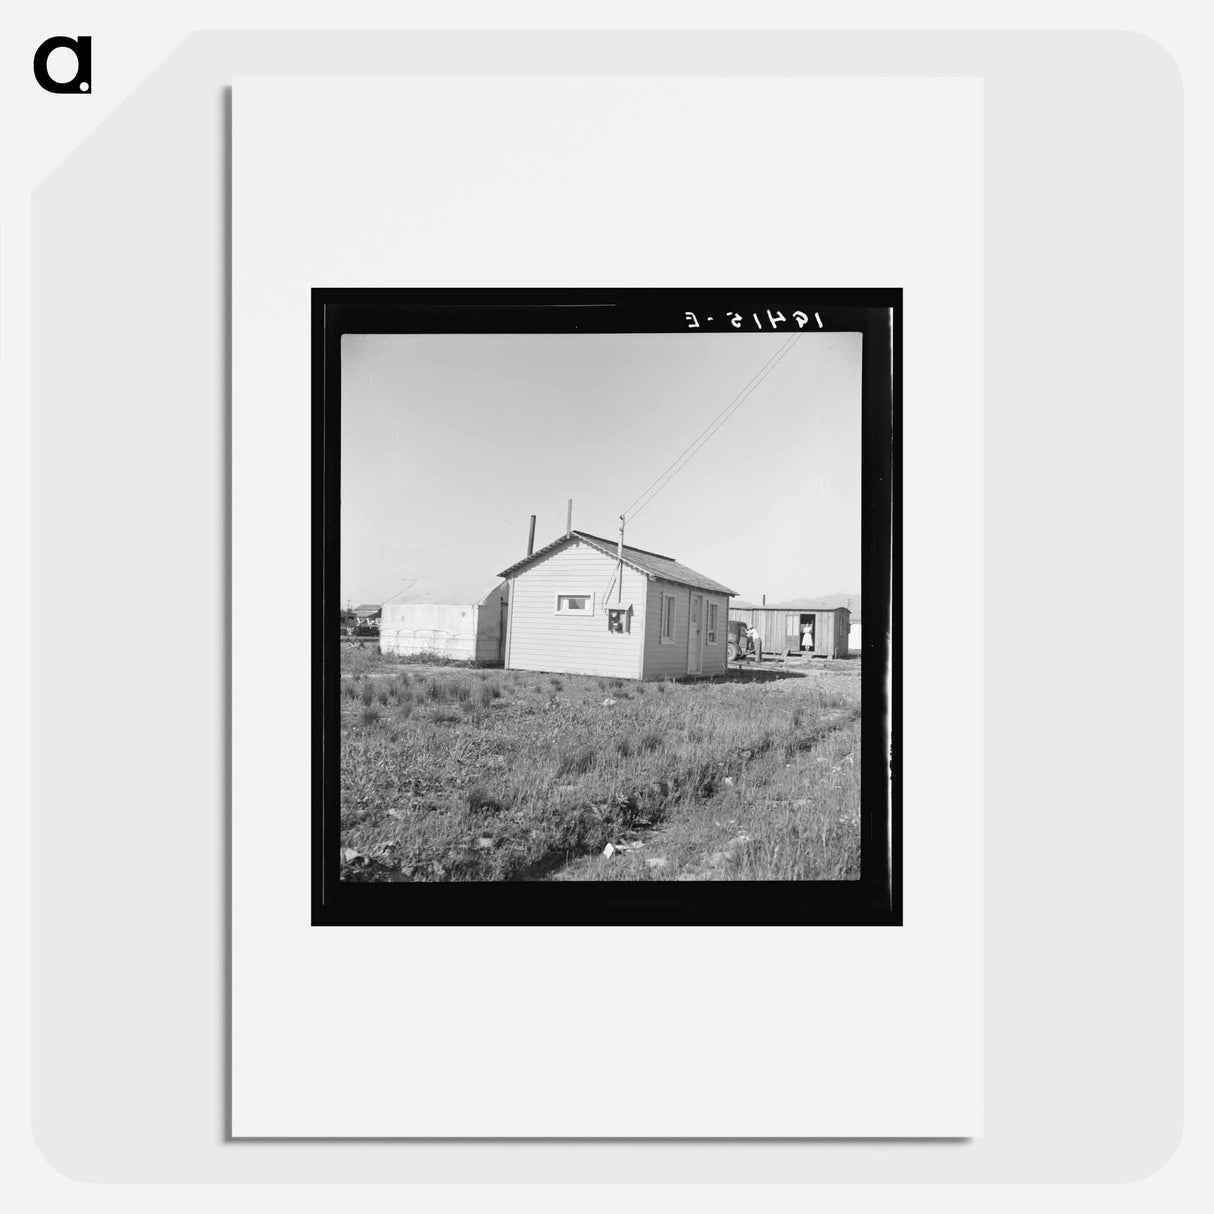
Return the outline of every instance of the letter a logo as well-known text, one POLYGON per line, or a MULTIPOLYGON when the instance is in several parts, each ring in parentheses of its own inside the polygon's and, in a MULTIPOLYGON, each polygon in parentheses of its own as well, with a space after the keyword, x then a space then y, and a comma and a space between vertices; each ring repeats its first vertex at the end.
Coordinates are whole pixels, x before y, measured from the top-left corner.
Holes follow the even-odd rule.
POLYGON ((91 36, 80 36, 75 39, 63 36, 48 38, 36 49, 33 60, 33 70, 36 81, 44 90, 54 93, 87 93, 91 91, 91 36), (76 74, 71 80, 64 82, 54 80, 47 71, 48 59, 52 52, 61 48, 71 50, 76 58, 77 67, 76 74))

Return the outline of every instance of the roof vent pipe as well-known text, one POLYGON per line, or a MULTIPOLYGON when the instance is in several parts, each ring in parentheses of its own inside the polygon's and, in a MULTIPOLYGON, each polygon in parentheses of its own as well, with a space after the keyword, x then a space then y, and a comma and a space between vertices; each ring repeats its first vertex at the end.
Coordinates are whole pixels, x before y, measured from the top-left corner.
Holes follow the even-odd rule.
POLYGON ((572 512, 573 500, 568 498, 567 509, 567 518, 566 539, 572 534, 572 512))
POLYGON ((529 535, 527 549, 527 555, 530 556, 533 554, 536 519, 536 515, 530 515, 529 535))

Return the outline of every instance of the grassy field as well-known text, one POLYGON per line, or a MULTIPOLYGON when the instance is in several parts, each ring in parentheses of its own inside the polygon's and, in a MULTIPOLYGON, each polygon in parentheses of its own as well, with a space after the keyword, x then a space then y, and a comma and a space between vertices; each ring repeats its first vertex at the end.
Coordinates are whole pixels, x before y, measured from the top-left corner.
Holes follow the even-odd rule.
POLYGON ((719 679, 679 683, 640 683, 604 678, 473 669, 381 657, 375 650, 342 647, 341 871, 343 880, 485 880, 854 879, 859 877, 860 735, 860 661, 812 664, 795 673, 768 662, 719 679))

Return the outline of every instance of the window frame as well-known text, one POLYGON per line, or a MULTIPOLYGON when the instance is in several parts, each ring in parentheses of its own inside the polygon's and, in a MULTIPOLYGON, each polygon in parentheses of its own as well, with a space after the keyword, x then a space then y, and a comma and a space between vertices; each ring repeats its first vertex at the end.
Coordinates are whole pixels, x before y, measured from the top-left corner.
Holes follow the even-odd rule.
POLYGON ((604 613, 607 617, 608 628, 609 632, 615 635, 625 635, 631 632, 630 624, 632 613, 632 605, 630 604, 626 607, 619 605, 613 608, 609 606, 604 606, 604 613), (620 629, 614 629, 611 625, 611 617, 617 612, 620 617, 620 629))
POLYGON ((660 618, 659 639, 659 644, 675 644, 677 631, 677 601, 678 597, 674 592, 661 591, 662 605, 660 618), (671 629, 670 636, 666 635, 666 625, 667 613, 666 604, 668 600, 675 605, 670 616, 671 629))
POLYGON ((554 599, 553 615, 571 618, 590 618, 596 616, 596 592, 584 590, 567 590, 555 592, 554 599), (589 607, 586 611, 579 610, 561 609, 560 600, 578 597, 588 599, 589 607))
POLYGON ((706 599, 705 645, 715 645, 719 643, 717 638, 718 628, 719 604, 713 600, 706 599))

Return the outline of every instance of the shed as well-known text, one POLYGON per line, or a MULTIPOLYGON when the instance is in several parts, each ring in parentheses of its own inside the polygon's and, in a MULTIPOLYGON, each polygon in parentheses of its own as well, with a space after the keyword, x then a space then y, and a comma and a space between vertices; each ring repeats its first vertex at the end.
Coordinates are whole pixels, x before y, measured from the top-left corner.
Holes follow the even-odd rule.
POLYGON ((812 645, 808 652, 815 656, 831 658, 846 658, 849 652, 850 613, 847 607, 834 605, 835 596, 828 598, 792 600, 774 604, 761 605, 739 600, 730 607, 730 619, 742 621, 757 630, 764 651, 778 654, 807 652, 802 643, 803 632, 808 627, 812 645))
POLYGON ((507 586, 503 580, 492 587, 441 587, 418 581, 397 601, 383 605, 380 623, 380 649, 383 654, 402 655, 426 654, 486 664, 502 662, 507 586))
POLYGON ((580 531, 572 531, 504 570, 499 576, 510 581, 505 665, 510 669, 646 679, 723 674, 727 669, 727 627, 729 597, 736 592, 667 556, 626 545, 617 553, 617 542, 580 531))
POLYGON ((343 635, 374 637, 378 631, 381 612, 381 606, 377 604, 362 604, 355 608, 347 608, 341 612, 341 627, 343 635))
POLYGON ((861 595, 849 596, 847 604, 850 622, 849 641, 849 650, 857 652, 862 649, 861 595))

